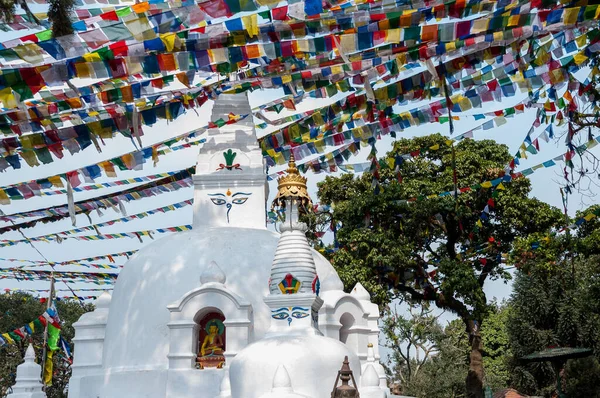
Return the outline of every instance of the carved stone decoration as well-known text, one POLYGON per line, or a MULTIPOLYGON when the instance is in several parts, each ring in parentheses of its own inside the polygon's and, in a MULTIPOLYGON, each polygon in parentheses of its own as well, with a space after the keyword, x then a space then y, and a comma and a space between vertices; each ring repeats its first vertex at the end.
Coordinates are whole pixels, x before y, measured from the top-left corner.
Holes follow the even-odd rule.
POLYGON ((200 322, 199 343, 199 351, 197 361, 197 367, 201 369, 215 367, 221 369, 225 363, 225 359, 224 354, 225 350, 226 332, 224 324, 225 318, 221 313, 216 312, 212 312, 205 315, 200 322))
POLYGON ((290 153, 290 157, 287 171, 286 169, 287 175, 278 179, 278 192, 273 202, 273 207, 277 206, 281 208, 286 208, 286 200, 292 199, 298 201, 300 212, 306 212, 312 210, 312 201, 308 193, 306 184, 307 179, 299 174, 298 170, 295 163, 295 159, 293 153, 290 153))

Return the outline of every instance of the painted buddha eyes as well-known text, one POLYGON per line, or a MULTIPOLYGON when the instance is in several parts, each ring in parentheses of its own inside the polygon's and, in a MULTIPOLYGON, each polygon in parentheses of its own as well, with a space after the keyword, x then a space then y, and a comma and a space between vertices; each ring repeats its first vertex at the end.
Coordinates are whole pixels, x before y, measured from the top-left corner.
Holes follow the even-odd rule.
POLYGON ((289 326, 293 319, 291 318, 299 319, 304 318, 309 316, 309 309, 301 307, 283 307, 276 310, 272 310, 272 318, 278 320, 287 320, 289 326))
POLYGON ((295 311, 293 312, 292 313, 292 317, 299 319, 304 318, 309 316, 309 314, 305 312, 295 311))
POLYGON ((282 312, 272 315, 272 318, 279 320, 283 320, 288 318, 289 316, 287 312, 282 312))
POLYGON ((245 203, 249 198, 252 193, 240 192, 233 193, 229 190, 227 190, 226 194, 219 193, 209 194, 208 195, 213 204, 219 206, 225 206, 227 209, 226 216, 228 224, 230 220, 229 215, 233 205, 241 205, 245 203))

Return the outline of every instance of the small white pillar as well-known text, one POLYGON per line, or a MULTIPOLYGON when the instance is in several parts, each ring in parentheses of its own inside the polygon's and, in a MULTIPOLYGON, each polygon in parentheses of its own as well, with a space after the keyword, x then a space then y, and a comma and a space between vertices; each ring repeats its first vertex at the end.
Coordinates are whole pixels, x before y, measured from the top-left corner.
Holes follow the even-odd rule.
POLYGON ((220 392, 218 396, 215 398, 231 398, 231 387, 229 375, 229 367, 225 365, 224 371, 225 369, 225 373, 221 382, 220 387, 220 392))
POLYGON ((385 390, 380 387, 379 382, 379 376, 375 368, 372 364, 368 364, 361 378, 361 387, 359 390, 361 398, 387 398, 387 394, 385 390))
POLYGON ((96 308, 93 312, 83 314, 77 322, 73 324, 75 330, 74 345, 74 355, 72 369, 72 374, 69 384, 69 398, 77 398, 80 396, 80 385, 83 377, 94 374, 101 370, 103 365, 103 357, 105 333, 108 317, 110 304, 112 297, 107 291, 98 297, 94 304, 96 308))
POLYGON ((46 396, 42 389, 43 386, 41 380, 41 366, 35 362, 35 354, 32 345, 29 345, 26 352, 23 363, 17 367, 16 383, 12 388, 12 392, 8 394, 7 398, 45 398, 46 396))

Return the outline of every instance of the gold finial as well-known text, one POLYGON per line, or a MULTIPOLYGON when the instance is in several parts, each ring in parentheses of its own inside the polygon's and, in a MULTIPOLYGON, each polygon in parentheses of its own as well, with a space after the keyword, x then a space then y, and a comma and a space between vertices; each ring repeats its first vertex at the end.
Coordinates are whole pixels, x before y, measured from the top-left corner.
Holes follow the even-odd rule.
POLYGON ((278 179, 278 192, 273 202, 273 206, 285 207, 285 199, 294 199, 299 201, 301 211, 306 211, 312 208, 312 202, 307 190, 307 179, 299 174, 293 153, 290 150, 290 157, 288 163, 288 168, 286 171, 286 175, 278 179))

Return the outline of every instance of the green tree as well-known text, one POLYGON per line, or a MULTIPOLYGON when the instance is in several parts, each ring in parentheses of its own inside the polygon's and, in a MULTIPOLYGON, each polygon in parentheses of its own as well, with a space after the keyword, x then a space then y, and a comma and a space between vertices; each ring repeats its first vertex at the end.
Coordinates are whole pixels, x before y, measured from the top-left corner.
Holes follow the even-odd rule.
POLYGON ((509 332, 511 348, 515 356, 512 381, 513 385, 525 393, 549 396, 555 391, 556 375, 549 363, 522 364, 517 358, 554 346, 569 347, 586 347, 594 349, 594 358, 569 361, 565 371, 565 376, 568 381, 566 391, 569 397, 600 397, 600 391, 597 387, 600 382, 600 367, 598 363, 600 349, 600 281, 598 281, 600 255, 588 258, 558 263, 554 269, 528 268, 527 272, 520 272, 516 278, 511 299, 513 310, 509 318, 509 332))
MULTIPOLYGON (((59 37, 65 35, 72 34, 74 31, 72 26, 71 17, 75 4, 75 0, 48 0, 49 7, 48 12, 48 18, 52 26, 53 37, 59 37)), ((0 18, 6 22, 13 22, 17 5, 25 12, 25 18, 30 22, 41 25, 41 21, 33 14, 25 0, 0 0, 0 18)))
POLYGON ((409 316, 405 316, 400 313, 397 307, 387 309, 383 319, 382 333, 385 340, 384 345, 391 351, 388 360, 388 374, 391 382, 400 385, 404 388, 410 386, 412 380, 418 377, 421 369, 430 358, 439 352, 439 343, 443 334, 443 329, 438 321, 439 315, 435 316, 423 306, 408 305, 409 316))
POLYGON ((504 303, 502 304, 493 306, 481 328, 484 353, 483 358, 483 363, 485 371, 485 384, 490 387, 493 391, 497 391, 507 387, 510 381, 510 370, 509 366, 511 358, 509 337, 508 332, 508 325, 511 307, 504 303))
POLYGON ((519 240, 513 257, 520 270, 515 281, 511 298, 512 311, 509 320, 509 332, 511 348, 515 356, 513 367, 513 384, 525 392, 549 396, 555 391, 556 374, 548 363, 523 364, 518 358, 551 346, 574 347, 586 347, 594 349, 594 356, 588 359, 568 361, 565 371, 568 397, 600 397, 600 391, 597 387, 600 381, 600 283, 598 277, 600 273, 600 223, 596 217, 587 217, 598 212, 600 206, 596 205, 577 213, 576 220, 586 219, 576 230, 552 235, 538 234, 519 240))
MULTIPOLYGON (((0 295, 0 333, 5 333, 25 325, 34 320, 46 310, 46 304, 40 302, 40 300, 26 293, 17 292, 0 295)), ((29 344, 33 344, 37 362, 42 364, 43 344, 43 330, 36 330, 31 339, 22 340, 14 344, 10 344, 0 347, 0 396, 4 396, 15 383, 16 369, 18 365, 22 363, 25 352, 29 344)), ((74 334, 73 323, 77 321, 82 314, 93 310, 93 306, 89 304, 81 305, 77 300, 62 300, 55 303, 62 322, 61 329, 61 335, 70 345, 74 334)), ((53 385, 47 389, 47 397, 52 398, 66 398, 69 378, 71 373, 70 364, 60 350, 54 357, 54 370, 53 385)))
POLYGON ((392 152, 375 164, 379 178, 377 189, 373 190, 373 176, 368 173, 358 176, 329 177, 319 185, 318 195, 321 203, 332 206, 333 221, 342 225, 337 232, 338 250, 333 253, 331 260, 347 287, 361 282, 381 305, 396 297, 403 297, 414 302, 429 302, 444 310, 454 312, 462 321, 469 338, 471 350, 466 385, 469 398, 482 398, 484 377, 480 328, 490 308, 483 288, 487 280, 511 277, 503 268, 502 254, 510 251, 515 238, 548 229, 563 220, 560 211, 534 198, 529 198, 530 182, 525 178, 517 178, 495 190, 478 184, 501 177, 511 157, 506 147, 489 140, 480 141, 464 140, 453 146, 448 145, 447 139, 438 134, 423 137, 395 141, 392 152), (437 195, 460 187, 475 187, 457 195, 437 195), (420 154, 405 161, 402 154, 420 154), (409 203, 401 199, 417 198, 409 203))
POLYGON ((382 330, 385 337, 388 341, 386 345, 391 351, 390 360, 386 369, 392 382, 392 389, 394 393, 422 398, 465 398, 465 376, 468 370, 469 346, 463 323, 459 320, 452 321, 444 328, 438 323, 438 317, 431 315, 426 309, 421 312, 413 312, 410 317, 384 317, 384 326, 382 330), (417 340, 417 344, 425 347, 421 351, 431 351, 426 358, 422 355, 417 360, 416 355, 408 356, 407 351, 416 353, 417 349, 409 342, 417 340), (407 368, 409 363, 413 365, 411 369, 407 368))

